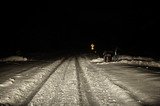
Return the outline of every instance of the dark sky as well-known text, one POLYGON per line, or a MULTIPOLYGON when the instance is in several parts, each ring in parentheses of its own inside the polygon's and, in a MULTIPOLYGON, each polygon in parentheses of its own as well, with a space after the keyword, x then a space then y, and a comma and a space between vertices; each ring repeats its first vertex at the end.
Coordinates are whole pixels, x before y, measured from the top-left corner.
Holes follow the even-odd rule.
POLYGON ((111 5, 110 7, 100 6, 94 7, 66 6, 57 6, 51 2, 47 3, 39 2, 30 3, 22 2, 14 2, 12 3, 5 4, 1 14, 2 27, 0 48, 3 48, 0 50, 15 50, 19 49, 24 50, 43 50, 74 49, 88 49, 89 44, 93 42, 96 44, 97 49, 112 49, 118 46, 121 50, 134 51, 142 51, 158 53, 158 49, 159 39, 158 37, 159 33, 159 27, 158 23, 159 17, 159 11, 152 6, 148 6, 147 8, 141 7, 133 7, 131 3, 126 7, 121 6, 117 7, 111 5))

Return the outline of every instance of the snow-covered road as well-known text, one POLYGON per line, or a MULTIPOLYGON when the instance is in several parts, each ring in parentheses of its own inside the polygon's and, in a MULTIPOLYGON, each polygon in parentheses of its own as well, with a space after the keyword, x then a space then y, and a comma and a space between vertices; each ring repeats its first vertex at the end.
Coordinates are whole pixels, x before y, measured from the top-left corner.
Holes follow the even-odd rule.
POLYGON ((0 105, 6 104, 15 106, 19 105, 32 106, 59 106, 63 105, 72 106, 133 106, 156 105, 160 105, 160 71, 149 70, 142 67, 133 66, 120 63, 97 64, 97 62, 92 62, 89 58, 83 57, 70 57, 68 58, 62 58, 51 61, 45 62, 45 61, 29 63, 28 62, 15 64, 11 63, 0 63, 0 105))

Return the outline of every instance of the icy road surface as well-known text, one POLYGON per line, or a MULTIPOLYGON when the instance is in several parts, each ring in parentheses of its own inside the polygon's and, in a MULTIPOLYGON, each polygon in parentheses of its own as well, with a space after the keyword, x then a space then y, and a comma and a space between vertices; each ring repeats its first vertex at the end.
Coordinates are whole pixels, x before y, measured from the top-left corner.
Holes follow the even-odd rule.
POLYGON ((68 58, 60 58, 55 60, 34 62, 22 62, 4 63, 0 63, 0 105, 23 106, 64 106, 62 105, 71 106, 156 106, 160 105, 160 73, 159 69, 155 69, 145 68, 137 66, 133 66, 120 63, 110 63, 102 64, 92 61, 86 57, 70 57, 68 58))

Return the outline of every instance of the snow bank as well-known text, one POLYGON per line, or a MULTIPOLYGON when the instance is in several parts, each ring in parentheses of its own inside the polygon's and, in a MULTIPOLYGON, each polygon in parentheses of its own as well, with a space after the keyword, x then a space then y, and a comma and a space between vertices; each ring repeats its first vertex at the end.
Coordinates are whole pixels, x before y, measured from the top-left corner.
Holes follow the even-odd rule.
POLYGON ((91 60, 90 62, 94 62, 101 65, 105 64, 114 63, 124 63, 132 65, 137 65, 151 67, 159 67, 160 69, 160 62, 154 61, 154 59, 146 57, 142 57, 138 56, 139 57, 124 55, 119 55, 117 60, 119 61, 115 62, 104 62, 103 58, 99 58, 91 60))
POLYGON ((91 60, 91 62, 103 62, 104 61, 103 58, 99 58, 91 60))
POLYGON ((0 61, 4 62, 13 61, 25 61, 29 60, 25 57, 19 56, 11 56, 4 58, 0 59, 0 61))
POLYGON ((117 63, 115 62, 102 62, 100 63, 96 63, 99 65, 104 65, 112 63, 117 63))
POLYGON ((154 59, 146 57, 142 57, 138 56, 139 57, 125 55, 119 55, 118 58, 118 60, 134 60, 147 61, 153 61, 154 59))
POLYGON ((151 67, 159 67, 160 69, 160 62, 150 61, 152 62, 142 61, 134 61, 136 60, 129 61, 125 60, 121 60, 121 61, 118 62, 120 63, 124 63, 134 65, 146 66, 151 67))
POLYGON ((124 63, 133 65, 137 65, 151 67, 160 67, 160 62, 158 62, 154 61, 154 59, 146 57, 142 57, 138 56, 138 57, 123 55, 120 55, 118 58, 119 63, 124 63))

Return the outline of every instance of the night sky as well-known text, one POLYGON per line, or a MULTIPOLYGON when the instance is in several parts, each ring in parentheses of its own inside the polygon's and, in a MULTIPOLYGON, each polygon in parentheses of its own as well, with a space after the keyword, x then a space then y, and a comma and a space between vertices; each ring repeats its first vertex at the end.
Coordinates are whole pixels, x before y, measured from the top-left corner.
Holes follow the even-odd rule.
POLYGON ((23 2, 13 2, 4 5, 1 15, 2 28, 0 40, 0 45, 1 51, 17 51, 15 50, 30 51, 61 50, 88 50, 91 43, 96 44, 96 49, 98 50, 113 49, 117 47, 122 51, 134 54, 140 54, 159 55, 159 31, 158 19, 159 21, 159 14, 158 10, 153 7, 155 6, 141 7, 134 7, 130 4, 128 7, 118 6, 120 7, 112 6, 108 7, 102 6, 85 7, 81 6, 55 6, 57 5, 50 2, 46 3, 40 2, 29 3, 23 2))

